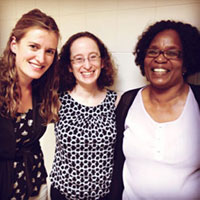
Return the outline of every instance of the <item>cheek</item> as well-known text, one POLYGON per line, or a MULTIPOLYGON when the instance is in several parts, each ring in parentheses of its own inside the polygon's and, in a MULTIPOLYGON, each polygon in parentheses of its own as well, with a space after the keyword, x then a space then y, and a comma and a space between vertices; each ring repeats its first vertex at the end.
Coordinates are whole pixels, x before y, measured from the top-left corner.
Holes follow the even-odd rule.
POLYGON ((152 70, 151 72, 151 63, 154 61, 150 58, 145 58, 144 61, 144 76, 146 77, 147 81, 149 81, 151 74, 152 70))
POLYGON ((15 59, 15 64, 17 67, 22 65, 23 61, 27 59, 26 58, 25 55, 21 56, 23 54, 17 53, 16 52, 15 59))
POLYGON ((55 56, 47 56, 46 60, 49 66, 51 66, 52 62, 53 63, 55 56))
POLYGON ((16 64, 21 65, 23 63, 31 61, 30 60, 34 58, 33 53, 32 53, 28 51, 18 51, 16 54, 16 64))
POLYGON ((153 61, 153 59, 151 58, 146 58, 145 56, 144 62, 144 66, 148 67, 153 61))
POLYGON ((181 61, 172 61, 171 64, 172 67, 176 73, 178 73, 182 74, 185 68, 183 66, 183 62, 181 61))
POLYGON ((150 70, 150 64, 152 60, 151 60, 147 58, 145 58, 144 61, 144 69, 145 75, 147 71, 150 70))
POLYGON ((69 65, 69 72, 73 73, 77 73, 75 72, 79 69, 77 68, 76 67, 71 65, 70 67, 69 65))
POLYGON ((147 66, 145 64, 144 69, 144 76, 145 76, 147 80, 149 80, 150 74, 150 72, 147 66))
POLYGON ((178 68, 181 70, 185 69, 184 65, 183 67, 183 62, 179 62, 177 65, 177 69, 178 68))

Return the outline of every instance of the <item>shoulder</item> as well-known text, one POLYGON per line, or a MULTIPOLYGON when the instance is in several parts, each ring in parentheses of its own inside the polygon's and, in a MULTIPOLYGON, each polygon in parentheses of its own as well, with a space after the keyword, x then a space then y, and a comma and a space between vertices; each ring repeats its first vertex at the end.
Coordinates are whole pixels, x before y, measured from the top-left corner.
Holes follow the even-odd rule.
POLYGON ((196 99, 200 106, 200 85, 190 85, 192 84, 189 85, 193 92, 196 99))
POLYGON ((69 95, 68 91, 62 91, 64 92, 59 92, 58 95, 61 102, 63 99, 69 98, 70 95, 69 95))
POLYGON ((193 92, 196 98, 200 100, 200 85, 190 85, 192 84, 189 85, 193 92))
POLYGON ((123 93, 121 97, 117 107, 116 110, 116 114, 120 114, 118 115, 121 116, 125 118, 126 115, 129 109, 132 104, 132 103, 138 92, 141 88, 139 88, 135 89, 129 90, 123 93))
POLYGON ((193 91, 199 91, 200 89, 200 85, 193 85, 191 84, 189 85, 193 91))
POLYGON ((117 92, 112 90, 108 90, 108 93, 110 93, 114 94, 116 98, 115 101, 115 105, 117 108, 118 104, 125 104, 123 103, 127 104, 131 103, 134 99, 136 95, 138 92, 142 87, 138 88, 130 90, 129 90, 123 93, 124 92, 117 92))
POLYGON ((138 88, 130 90, 129 90, 123 93, 120 99, 120 103, 128 104, 133 101, 138 92, 142 87, 138 88))
POLYGON ((113 96, 114 104, 115 102, 115 106, 116 108, 118 104, 121 96, 121 93, 119 92, 113 91, 115 90, 109 90, 108 88, 107 93, 107 95, 109 95, 113 96))
POLYGON ((3 126, 5 129, 6 130, 12 130, 13 131, 12 127, 13 128, 12 124, 13 126, 13 122, 12 119, 8 118, 5 117, 0 114, 0 125, 1 131, 3 126))

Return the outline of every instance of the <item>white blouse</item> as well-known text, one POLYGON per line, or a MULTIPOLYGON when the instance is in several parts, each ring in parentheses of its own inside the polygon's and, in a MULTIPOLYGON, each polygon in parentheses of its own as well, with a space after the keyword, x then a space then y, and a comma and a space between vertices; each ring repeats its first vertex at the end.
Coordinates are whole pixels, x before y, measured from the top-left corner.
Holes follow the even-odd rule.
POLYGON ((170 122, 161 123, 155 122, 146 111, 143 104, 141 89, 138 93, 128 113, 125 123, 125 128, 123 144, 123 150, 126 158, 123 170, 124 189, 123 196, 123 200, 145 199, 172 200, 181 200, 200 199, 200 116, 200 111, 196 100, 191 89, 190 88, 184 108, 178 119, 170 122))

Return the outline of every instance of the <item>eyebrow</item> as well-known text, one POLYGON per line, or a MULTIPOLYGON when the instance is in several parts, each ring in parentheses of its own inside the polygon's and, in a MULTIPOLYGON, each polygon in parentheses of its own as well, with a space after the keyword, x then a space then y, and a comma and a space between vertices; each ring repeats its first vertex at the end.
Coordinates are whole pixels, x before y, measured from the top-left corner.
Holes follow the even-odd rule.
MULTIPOLYGON (((91 52, 87 55, 90 56, 92 54, 100 55, 100 53, 96 52, 91 52)), ((83 56, 84 58, 84 55, 80 53, 81 54, 77 54, 71 57, 74 57, 72 58, 79 56, 83 56)))
POLYGON ((52 48, 48 48, 47 50, 51 50, 56 52, 57 49, 52 48))
MULTIPOLYGON (((166 49, 176 49, 181 50, 183 49, 179 46, 173 45, 169 46, 166 46, 166 49)), ((147 48, 150 49, 161 49, 159 48, 158 47, 157 45, 152 45, 151 47, 151 45, 147 48)))
MULTIPOLYGON (((37 46, 41 47, 41 45, 39 43, 31 41, 29 41, 28 44, 33 44, 37 46)), ((56 51, 58 49, 54 48, 50 48, 52 47, 48 48, 47 49, 47 50, 51 50, 56 51)))

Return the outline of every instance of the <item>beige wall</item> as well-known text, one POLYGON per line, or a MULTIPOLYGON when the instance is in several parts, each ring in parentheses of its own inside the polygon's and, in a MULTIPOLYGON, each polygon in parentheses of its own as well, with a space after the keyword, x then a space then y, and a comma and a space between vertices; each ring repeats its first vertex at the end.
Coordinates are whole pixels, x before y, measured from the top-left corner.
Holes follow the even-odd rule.
MULTIPOLYGON (((145 84, 145 79, 140 75, 140 71, 134 64, 134 58, 132 54, 133 49, 138 37, 148 25, 158 20, 165 19, 169 19, 180 20, 194 25, 200 28, 200 0, 5 0, 0 0, 0 54, 3 51, 10 33, 17 19, 24 13, 34 8, 38 8, 54 17, 58 24, 62 35, 62 39, 59 45, 59 49, 62 46, 69 36, 77 32, 86 30, 95 34, 103 40, 111 52, 118 67, 118 75, 116 85, 116 90, 120 92, 141 86, 145 84)), ((45 135, 42 139, 42 146, 44 150, 46 167, 50 170, 53 158, 54 150, 54 140, 53 125, 50 125, 45 135)))

